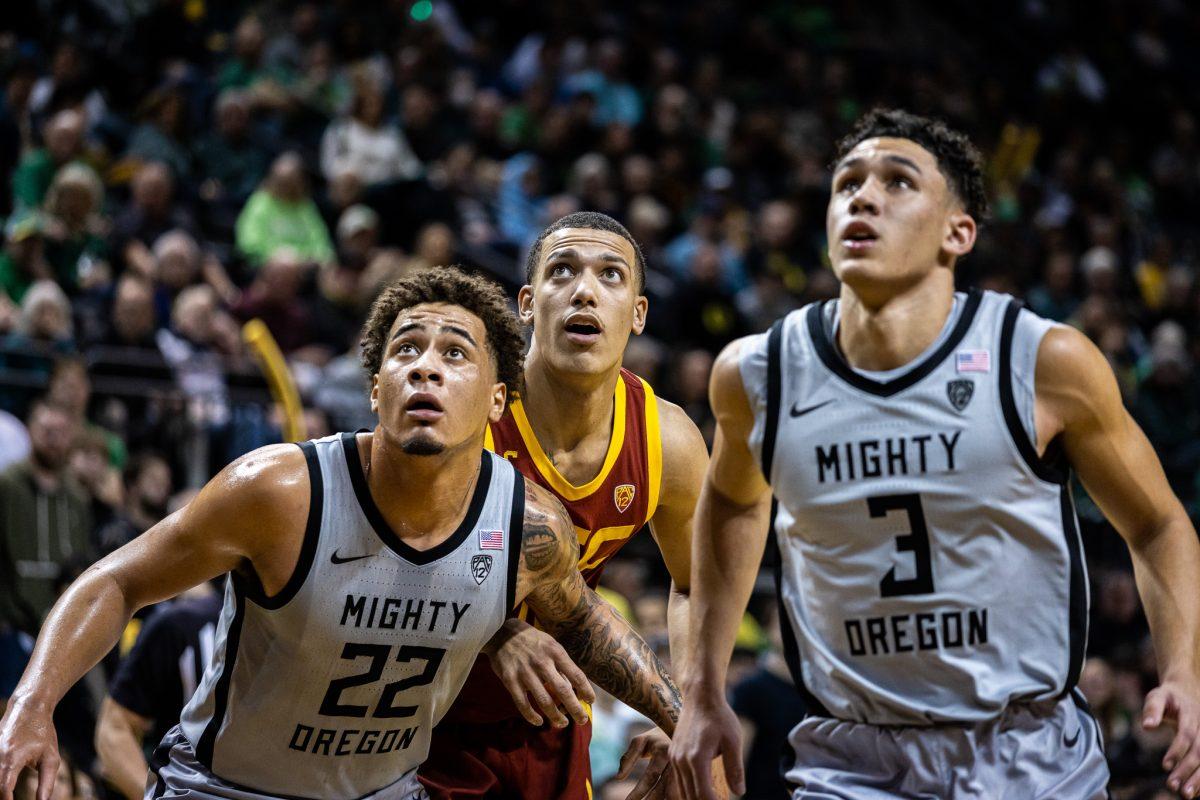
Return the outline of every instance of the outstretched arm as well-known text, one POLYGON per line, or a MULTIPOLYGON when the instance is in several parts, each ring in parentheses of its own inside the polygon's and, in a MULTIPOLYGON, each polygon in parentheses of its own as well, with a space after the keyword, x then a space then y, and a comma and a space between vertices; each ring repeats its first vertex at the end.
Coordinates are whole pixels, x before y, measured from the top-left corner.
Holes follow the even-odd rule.
POLYGON ((289 509, 288 514, 307 511, 308 480, 303 455, 294 446, 274 446, 239 459, 211 481, 192 503, 154 526, 149 531, 88 568, 55 604, 42 628, 29 663, 0 722, 0 799, 9 800, 23 767, 36 764, 40 774, 38 800, 49 798, 58 766, 58 753, 51 713, 66 691, 113 647, 134 611, 246 564, 255 566, 281 534, 285 520, 270 520, 267 509, 289 509))
POLYGON ((1171 490, 1159 461, 1145 435, 1124 408, 1114 376, 1100 351, 1081 333, 1063 326, 1047 333, 1039 347, 1036 376, 1038 442, 1043 445, 1060 434, 1069 461, 1077 471, 1084 486, 1129 545, 1137 582, 1151 630, 1160 673, 1160 685, 1147 696, 1143 725, 1152 729, 1167 720, 1178 732, 1162 764, 1170 773, 1167 784, 1190 799, 1200 794, 1200 593, 1195 590, 1200 568, 1200 543, 1183 507, 1171 490))
POLYGON ((770 500, 769 488, 747 444, 754 419, 740 377, 739 359, 748 339, 733 341, 717 359, 710 381, 710 401, 717 424, 712 458, 697 507, 693 547, 693 582, 691 596, 691 630, 704 631, 703 642, 693 638, 684 670, 687 701, 672 748, 672 758, 687 797, 713 800, 709 768, 714 757, 721 756, 730 787, 737 793, 744 792, 739 723, 725 697, 725 678, 738 627, 750 597, 766 543, 770 500))
POLYGON ((593 681, 614 696, 647 716, 668 733, 673 733, 681 705, 680 692, 653 651, 616 611, 585 585, 577 568, 578 544, 573 524, 559 501, 542 488, 526 480, 527 497, 518 580, 518 597, 524 597, 539 621, 593 681))

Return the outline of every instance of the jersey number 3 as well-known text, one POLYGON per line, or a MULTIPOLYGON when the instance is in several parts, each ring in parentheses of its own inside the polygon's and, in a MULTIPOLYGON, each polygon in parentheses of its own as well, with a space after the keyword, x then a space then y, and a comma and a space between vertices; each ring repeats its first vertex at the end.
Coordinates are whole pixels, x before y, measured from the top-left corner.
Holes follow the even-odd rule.
MULTIPOLYGON (((327 716, 339 716, 363 718, 367 716, 368 706, 343 704, 341 700, 341 693, 349 688, 373 683, 380 680, 392 648, 388 645, 346 642, 340 658, 351 661, 366 657, 372 659, 366 672, 331 680, 323 699, 319 713, 327 716)), ((371 716, 375 718, 393 718, 414 716, 418 706, 394 705, 398 693, 407 689, 432 683, 445 654, 445 649, 408 645, 398 647, 396 661, 402 663, 420 660, 425 662, 424 669, 418 674, 388 683, 384 686, 371 716)))
POLYGON ((871 518, 885 518, 891 511, 904 511, 908 514, 910 532, 896 537, 896 549, 900 552, 912 552, 915 566, 915 576, 899 580, 896 576, 896 565, 892 567, 880 582, 880 589, 882 597, 929 594, 934 592, 929 535, 919 494, 914 493, 868 497, 867 502, 871 518))

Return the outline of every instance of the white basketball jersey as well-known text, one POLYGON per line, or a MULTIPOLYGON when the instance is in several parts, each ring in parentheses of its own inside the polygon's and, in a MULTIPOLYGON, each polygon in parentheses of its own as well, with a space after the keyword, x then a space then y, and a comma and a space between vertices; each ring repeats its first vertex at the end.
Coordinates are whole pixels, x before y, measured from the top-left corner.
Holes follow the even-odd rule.
POLYGON ((340 799, 401 796, 416 787, 415 769, 427 757, 431 730, 454 700, 483 646, 500 627, 513 605, 524 507, 524 480, 505 460, 483 450, 477 484, 461 526, 443 543, 424 552, 411 548, 391 530, 369 493, 354 434, 347 433, 301 444, 307 460, 312 491, 308 524, 296 571, 280 593, 268 599, 259 586, 235 573, 228 580, 214 654, 199 688, 183 712, 181 726, 198 759, 217 778, 271 796, 340 799))
POLYGON ((1086 638, 1087 582, 1066 466, 1055 446, 1040 458, 1034 446, 1034 373, 1038 344, 1053 324, 1032 315, 1006 294, 974 292, 956 295, 954 309, 939 339, 913 363, 888 373, 865 374, 850 367, 836 347, 837 301, 811 305, 788 315, 746 352, 740 371, 756 419, 749 442, 774 492, 773 528, 779 551, 781 622, 793 676, 814 713, 873 724, 922 725, 992 719, 1013 701, 1055 698, 1072 687, 1080 672, 1086 638))

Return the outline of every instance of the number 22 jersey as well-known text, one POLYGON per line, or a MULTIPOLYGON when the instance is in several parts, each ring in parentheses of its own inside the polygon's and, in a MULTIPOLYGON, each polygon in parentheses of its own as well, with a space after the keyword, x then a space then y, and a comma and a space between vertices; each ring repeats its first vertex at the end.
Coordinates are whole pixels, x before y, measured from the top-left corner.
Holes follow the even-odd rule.
POLYGON ((1050 699, 1070 690, 1079 676, 1086 639, 1088 588, 1066 466, 1053 443, 1045 458, 1035 452, 1034 379, 1038 344, 1051 326, 1006 295, 976 291, 958 295, 940 337, 910 365, 880 374, 851 369, 836 347, 837 302, 817 303, 788 315, 746 349, 739 368, 755 418, 748 444, 761 463, 775 498, 772 521, 778 552, 779 587, 785 648, 794 679, 814 713, 873 724, 924 725, 995 718, 1011 702, 1050 699))
POLYGON ((197 691, 182 713, 181 728, 199 763, 220 781, 253 790, 252 796, 346 799, 406 797, 419 790, 414 771, 428 754, 431 730, 456 697, 480 650, 502 624, 513 606, 524 505, 524 479, 501 457, 481 450, 478 480, 462 523, 443 543, 423 551, 411 548, 391 530, 368 490, 354 433, 348 433, 300 444, 307 461, 311 487, 310 512, 298 563, 288 584, 273 597, 264 596, 260 586, 236 573, 228 580, 213 658, 197 691))

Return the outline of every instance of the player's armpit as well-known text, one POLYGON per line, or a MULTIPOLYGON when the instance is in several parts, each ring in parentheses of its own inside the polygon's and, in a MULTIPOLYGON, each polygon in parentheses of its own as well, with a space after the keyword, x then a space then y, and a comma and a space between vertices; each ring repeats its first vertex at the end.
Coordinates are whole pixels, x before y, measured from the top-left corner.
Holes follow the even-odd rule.
POLYGON ((737 339, 725 347, 714 364, 709 387, 709 400, 717 425, 712 456, 707 478, 707 489, 720 495, 731 506, 750 507, 760 504, 763 498, 769 495, 769 488, 758 461, 749 448, 748 442, 754 423, 754 415, 742 381, 740 365, 745 349, 751 345, 752 338, 737 339))
POLYGON ((642 712, 668 733, 672 732, 681 706, 680 692, 655 654, 619 614, 585 585, 577 568, 578 544, 572 523, 556 498, 527 480, 527 498, 518 586, 538 620, 594 682, 633 708, 642 712))

